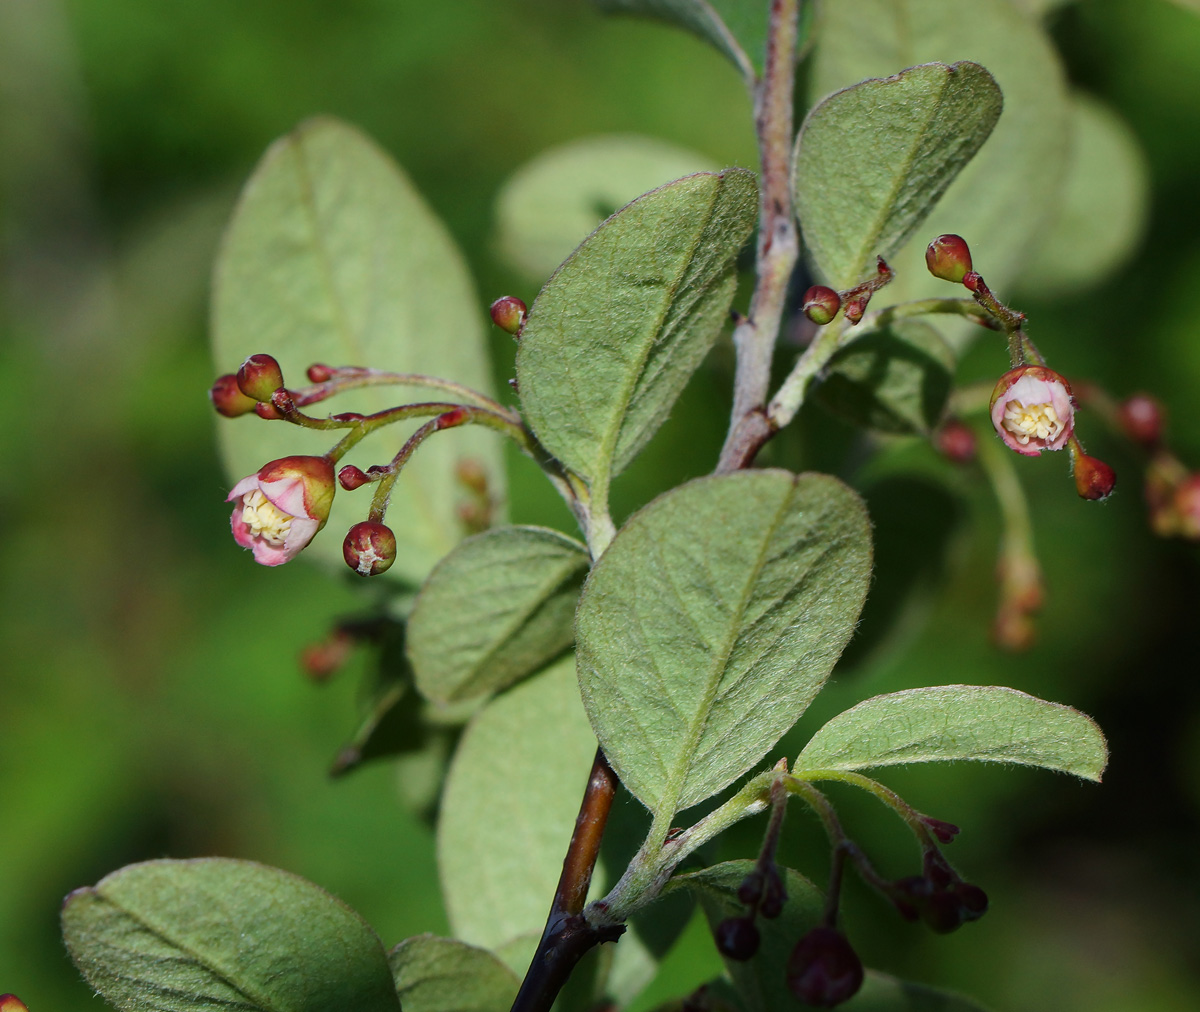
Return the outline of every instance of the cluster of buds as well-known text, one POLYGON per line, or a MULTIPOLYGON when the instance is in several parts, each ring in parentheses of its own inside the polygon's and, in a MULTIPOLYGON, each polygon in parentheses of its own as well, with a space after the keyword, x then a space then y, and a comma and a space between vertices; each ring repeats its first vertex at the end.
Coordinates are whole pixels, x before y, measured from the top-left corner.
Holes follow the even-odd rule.
POLYGON ((861 321, 873 294, 891 281, 895 275, 882 257, 877 257, 876 275, 847 290, 839 292, 825 285, 814 285, 805 292, 802 301, 802 311, 808 319, 819 326, 829 324, 841 310, 847 321, 854 325, 861 321))
POLYGON ((903 877, 888 884, 886 894, 902 917, 911 921, 920 920, 937 933, 948 933, 958 929, 965 923, 980 919, 988 910, 988 897, 981 888, 962 879, 935 847, 925 851, 923 875, 903 877))
POLYGON ((753 957, 759 948, 760 934, 755 923, 756 915, 775 920, 782 912, 788 896, 783 878, 776 863, 769 859, 759 862, 740 884, 737 894, 739 902, 747 908, 744 915, 724 919, 717 926, 714 932, 716 947, 721 954, 733 960, 744 961, 753 957))

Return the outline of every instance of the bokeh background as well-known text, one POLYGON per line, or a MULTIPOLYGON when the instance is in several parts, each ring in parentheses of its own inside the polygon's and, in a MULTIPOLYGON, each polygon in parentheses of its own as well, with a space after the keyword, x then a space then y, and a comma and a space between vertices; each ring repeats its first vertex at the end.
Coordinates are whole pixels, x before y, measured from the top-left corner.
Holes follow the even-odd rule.
MULTIPOLYGON (((430 826, 400 801, 392 765, 382 760, 334 783, 327 769, 360 717, 356 665, 327 687, 303 679, 296 653, 359 603, 352 587, 302 564, 260 570, 231 543, 206 391, 214 374, 205 338, 211 258, 239 187, 268 143, 314 112, 333 113, 361 126, 399 159, 466 253, 478 283, 480 314, 495 295, 537 293, 495 255, 493 198, 506 177, 546 147, 593 133, 636 132, 677 142, 723 164, 755 165, 747 98, 733 70, 699 40, 654 23, 602 19, 582 0, 300 0, 162 5, 142 0, 1 0, 0 5, 0 702, 0 991, 18 992, 35 1012, 74 1012, 99 1006, 63 951, 56 921, 61 897, 129 861, 214 854, 254 858, 308 876, 358 908, 389 944, 419 931, 443 932, 430 826)), ((1078 502, 1058 459, 1023 464, 1050 593, 1035 648, 1017 657, 989 644, 997 510, 977 477, 962 496, 892 481, 872 489, 880 537, 879 593, 903 605, 867 614, 860 647, 796 733, 869 694, 936 682, 1004 683, 1090 711, 1107 731, 1114 760, 1101 788, 1031 771, 972 767, 902 770, 884 778, 920 807, 964 827, 950 856, 994 898, 988 917, 947 938, 904 923, 862 889, 850 889, 847 920, 869 965, 967 992, 1000 1011, 1183 1012, 1200 1006, 1200 664, 1200 553, 1195 545, 1155 540, 1147 530, 1135 454, 1097 431, 1088 445, 1122 474, 1119 493, 1103 507, 1078 502)), ((1079 0, 1048 16, 1073 82, 1115 107, 1143 146, 1151 187, 1146 237, 1120 272, 1069 298, 1023 300, 1041 344, 1069 376, 1094 378, 1119 394, 1152 389, 1171 409, 1173 442, 1185 460, 1200 467, 1200 210, 1200 17, 1164 0, 1079 0)), ((615 490, 623 513, 667 486, 710 469, 724 427, 730 354, 719 348, 643 458, 615 490)), ((882 812, 838 794, 852 828, 890 874, 911 872, 911 847, 882 812)), ((808 435, 772 447, 772 463, 848 470, 846 432, 807 415, 808 435)), ((664 969, 656 994, 680 993, 713 972, 715 953, 696 926, 664 969)), ((516 468, 511 486, 514 519, 565 526, 569 518, 530 473, 516 468)), ((794 816, 786 843, 789 860, 820 880, 826 861, 813 820, 794 816)), ((1003 362, 978 348, 964 365, 965 375, 994 375, 1003 362)), ((511 341, 493 330, 498 384, 511 375, 511 341)), ((758 825, 727 842, 729 854, 753 852, 758 825)))

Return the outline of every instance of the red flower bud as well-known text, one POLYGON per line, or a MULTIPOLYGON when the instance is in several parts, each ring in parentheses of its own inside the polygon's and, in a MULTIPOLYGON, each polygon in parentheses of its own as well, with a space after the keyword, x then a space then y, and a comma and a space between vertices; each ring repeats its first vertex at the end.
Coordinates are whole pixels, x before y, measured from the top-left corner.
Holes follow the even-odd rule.
POLYGON ((976 451, 976 438, 972 429, 958 419, 948 419, 936 433, 936 447, 941 454, 953 463, 964 464, 974 459, 976 451))
POLYGON ((965 278, 968 273, 973 271, 970 251, 966 242, 959 235, 947 234, 935 238, 927 247, 925 259, 928 269, 933 276, 954 283, 965 283, 965 278))
POLYGON ((814 929, 800 939, 789 957, 787 968, 787 982, 790 990, 804 1004, 824 1008, 830 1008, 848 1000, 858 992, 863 982, 864 973, 861 961, 845 937, 833 927, 821 926, 814 929))
POLYGON ((812 322, 818 325, 826 325, 832 321, 841 307, 841 299, 838 293, 829 287, 821 285, 811 286, 803 295, 803 312, 812 322))
POLYGON ((760 943, 760 935, 751 917, 733 917, 720 921, 714 932, 714 938, 717 949, 723 956, 736 961, 746 961, 753 957, 758 950, 760 943))
POLYGON ((255 561, 263 565, 276 566, 289 561, 307 545, 327 521, 336 488, 332 464, 326 457, 292 456, 273 461, 236 484, 225 500, 235 502, 231 519, 232 532, 237 543, 253 552, 255 561))
POLYGON ((517 336, 527 316, 527 306, 521 299, 511 296, 505 296, 496 300, 491 304, 490 311, 491 318, 496 325, 511 335, 517 336))
POLYGON ((1056 451, 1065 447, 1073 433, 1074 403, 1070 386, 1061 375, 1043 366, 1024 366, 1005 372, 994 389, 991 400, 991 420, 996 431, 1008 447, 1021 454, 1035 456, 1046 450, 1056 451))
POLYGON ((348 566, 363 577, 379 575, 392 566, 396 556, 396 541, 394 533, 384 524, 372 521, 363 521, 351 527, 343 543, 343 555, 348 566))
POLYGON ((1152 449, 1161 441, 1164 427, 1164 418, 1162 408, 1154 398, 1146 394, 1136 394, 1124 401, 1118 408, 1118 419, 1128 439, 1152 449))
POLYGON ((7 993, 0 996, 0 1012, 29 1012, 28 1008, 15 994, 7 993))
POLYGON ((331 379, 335 371, 333 367, 319 363, 314 363, 308 367, 306 374, 310 382, 317 384, 326 382, 331 379))
POLYGON ((281 369, 275 358, 266 354, 255 354, 246 359, 237 372, 237 383, 243 393, 247 396, 261 402, 268 402, 275 391, 284 385, 281 369))
POLYGON ((224 374, 216 380, 209 392, 209 398, 218 413, 228 418, 238 417, 254 410, 257 402, 243 393, 238 385, 237 376, 233 374, 224 374))
POLYGON ((370 479, 361 469, 353 465, 345 465, 338 473, 338 481, 345 490, 352 491, 367 483, 370 479))
POLYGON ((1089 500, 1103 500, 1111 494, 1115 486, 1116 476, 1114 469, 1097 458, 1078 452, 1074 459, 1074 477, 1077 491, 1080 497, 1089 500))

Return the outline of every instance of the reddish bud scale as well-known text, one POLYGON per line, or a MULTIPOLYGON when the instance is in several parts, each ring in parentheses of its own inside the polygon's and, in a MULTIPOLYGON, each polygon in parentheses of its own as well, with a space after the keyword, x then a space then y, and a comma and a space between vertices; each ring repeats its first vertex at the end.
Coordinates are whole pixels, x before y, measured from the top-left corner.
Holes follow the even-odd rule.
POLYGON ((297 410, 295 403, 290 393, 287 389, 280 387, 271 394, 269 400, 271 405, 277 409, 282 416, 293 413, 297 410))
POLYGON ((237 382, 242 392, 247 396, 261 402, 269 401, 273 393, 284 385, 281 369, 276 359, 266 354, 255 354, 246 359, 237 372, 237 382))
POLYGON ((1077 491, 1080 497, 1086 500, 1103 500, 1113 493, 1116 481, 1116 475, 1114 469, 1103 461, 1080 452, 1074 455, 1074 478, 1077 491))
POLYGON ((1162 439, 1164 427, 1164 418, 1162 408, 1154 398, 1145 394, 1136 394, 1124 401, 1118 408, 1118 420, 1127 437, 1134 442, 1149 448, 1155 448, 1162 439))
POLYGON ((496 325, 514 337, 518 335, 527 315, 527 306, 521 299, 511 296, 505 296, 496 300, 491 304, 490 311, 491 318, 496 325))
POLYGON ((859 324, 865 313, 869 300, 869 295, 859 296, 849 300, 844 305, 843 310, 845 318, 853 325, 859 324))
POLYGON ((933 276, 954 283, 966 283, 966 276, 973 273, 972 260, 968 245, 959 235, 946 234, 937 237, 927 247, 925 256, 928 269, 933 276))
POLYGON ((804 294, 802 309, 807 318, 817 325, 826 325, 833 320, 841 307, 841 299, 838 293, 829 287, 821 285, 811 286, 804 294))
POLYGON ((260 417, 266 420, 281 420, 284 416, 275 406, 268 402, 255 403, 254 411, 260 417))
POLYGON ((352 491, 371 481, 366 474, 360 469, 353 465, 344 465, 338 473, 338 481, 345 490, 352 491))
POLYGON ((968 271, 962 279, 962 283, 970 292, 977 292, 980 288, 982 284, 982 277, 976 272, 968 271))
POLYGON ((333 377, 335 370, 331 367, 327 365, 319 363, 314 363, 307 368, 306 375, 310 382, 315 383, 325 383, 333 377))
POLYGON ((800 939, 790 955, 787 966, 787 984, 792 993, 803 1003, 821 1008, 831 1008, 848 1000, 856 994, 862 986, 864 973, 861 961, 845 937, 833 927, 823 926, 814 929, 800 939))
POLYGON ((254 410, 257 402, 243 393, 238 384, 236 374, 225 374, 216 380, 209 392, 209 397, 216 411, 223 416, 231 418, 242 416, 254 410))
POLYGON ((394 533, 384 524, 372 521, 363 521, 351 527, 344 540, 343 547, 344 560, 352 570, 364 577, 379 575, 389 569, 395 560, 396 552, 396 541, 394 533))

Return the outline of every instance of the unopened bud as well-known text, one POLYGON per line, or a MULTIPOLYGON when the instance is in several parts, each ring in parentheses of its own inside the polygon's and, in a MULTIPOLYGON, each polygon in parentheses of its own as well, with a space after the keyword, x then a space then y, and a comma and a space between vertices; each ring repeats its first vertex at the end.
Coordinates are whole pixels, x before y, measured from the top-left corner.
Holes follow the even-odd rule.
POLYGON ((394 533, 384 524, 372 521, 363 521, 351 527, 343 543, 343 556, 348 566, 363 577, 379 575, 392 566, 396 556, 396 541, 394 533))
POLYGON ((951 933, 964 923, 965 913, 962 902, 954 892, 947 890, 933 893, 920 908, 920 917, 930 929, 939 934, 951 933))
POLYGON ((315 383, 323 383, 331 379, 335 371, 332 367, 319 363, 314 363, 308 367, 306 374, 310 382, 315 383))
POLYGON ((941 427, 935 436, 936 448, 944 457, 956 464, 965 464, 974 459, 976 452, 976 438, 972 429, 960 420, 950 418, 941 427))
POLYGON ((968 245, 959 235, 946 234, 937 237, 928 245, 925 256, 928 269, 933 276, 954 283, 965 283, 965 278, 968 273, 973 271, 971 255, 968 245))
POLYGON ((268 402, 275 391, 284 385, 281 369, 276 359, 268 354, 255 354, 246 359, 237 373, 237 383, 243 393, 247 396, 261 402, 268 402))
POLYGON ((965 882, 960 882, 953 888, 962 905, 964 918, 969 921, 977 920, 987 912, 989 905, 987 894, 979 887, 973 884, 965 882))
POLYGON ((338 471, 338 481, 345 490, 352 491, 369 482, 370 478, 361 469, 354 465, 345 465, 338 471))
POLYGON ((496 300, 491 304, 490 311, 491 318, 496 325, 511 335, 516 336, 523 325, 527 314, 527 306, 521 299, 511 296, 505 296, 496 300))
POLYGON ((841 299, 838 293, 831 288, 821 285, 816 285, 811 287, 804 293, 802 309, 807 318, 817 325, 825 325, 831 322, 837 314, 841 307, 841 299))
POLYGON ((717 949, 723 956, 736 961, 746 961, 753 957, 758 950, 760 942, 760 934, 750 917, 732 917, 721 921, 715 929, 714 938, 717 949))
POLYGON ((224 374, 216 380, 209 392, 209 397, 216 411, 223 416, 231 418, 238 417, 253 411, 257 402, 243 393, 238 385, 237 376, 233 374, 224 374))
POLYGON ((1174 506, 1177 516, 1179 533, 1184 537, 1193 540, 1200 540, 1200 474, 1192 474, 1177 486, 1174 496, 1174 506))
POLYGON ((1153 449, 1161 441, 1164 427, 1164 420, 1162 408, 1154 398, 1146 394, 1136 394, 1124 401, 1118 408, 1118 418, 1124 432, 1131 441, 1153 449))
POLYGON ((1074 478, 1077 491, 1080 497, 1087 500, 1103 500, 1111 494, 1115 486, 1116 476, 1114 469, 1103 461, 1083 453, 1075 453, 1074 458, 1074 478))
POLYGON ((757 868, 748 873, 738 887, 737 895, 739 902, 749 906, 754 906, 761 900, 764 888, 764 877, 762 871, 757 868))
POLYGON ((777 866, 773 864, 767 869, 764 892, 759 910, 762 916, 768 919, 776 919, 782 912, 787 899, 786 887, 777 866))
POLYGON ((923 876, 910 876, 891 882, 887 894, 901 916, 910 921, 917 921, 921 909, 933 890, 932 884, 923 876))
POLYGON ((801 1003, 822 1008, 831 1008, 848 1000, 856 994, 862 986, 864 973, 861 961, 845 937, 833 927, 819 926, 802 937, 792 951, 787 964, 787 985, 801 1003))
POLYGON ((355 644, 354 638, 348 633, 339 629, 330 634, 325 640, 310 644, 302 649, 299 660, 302 671, 315 682, 324 682, 344 666, 353 651, 355 644))
POLYGON ((29 1012, 28 1008, 15 994, 7 993, 0 996, 0 1012, 29 1012))

